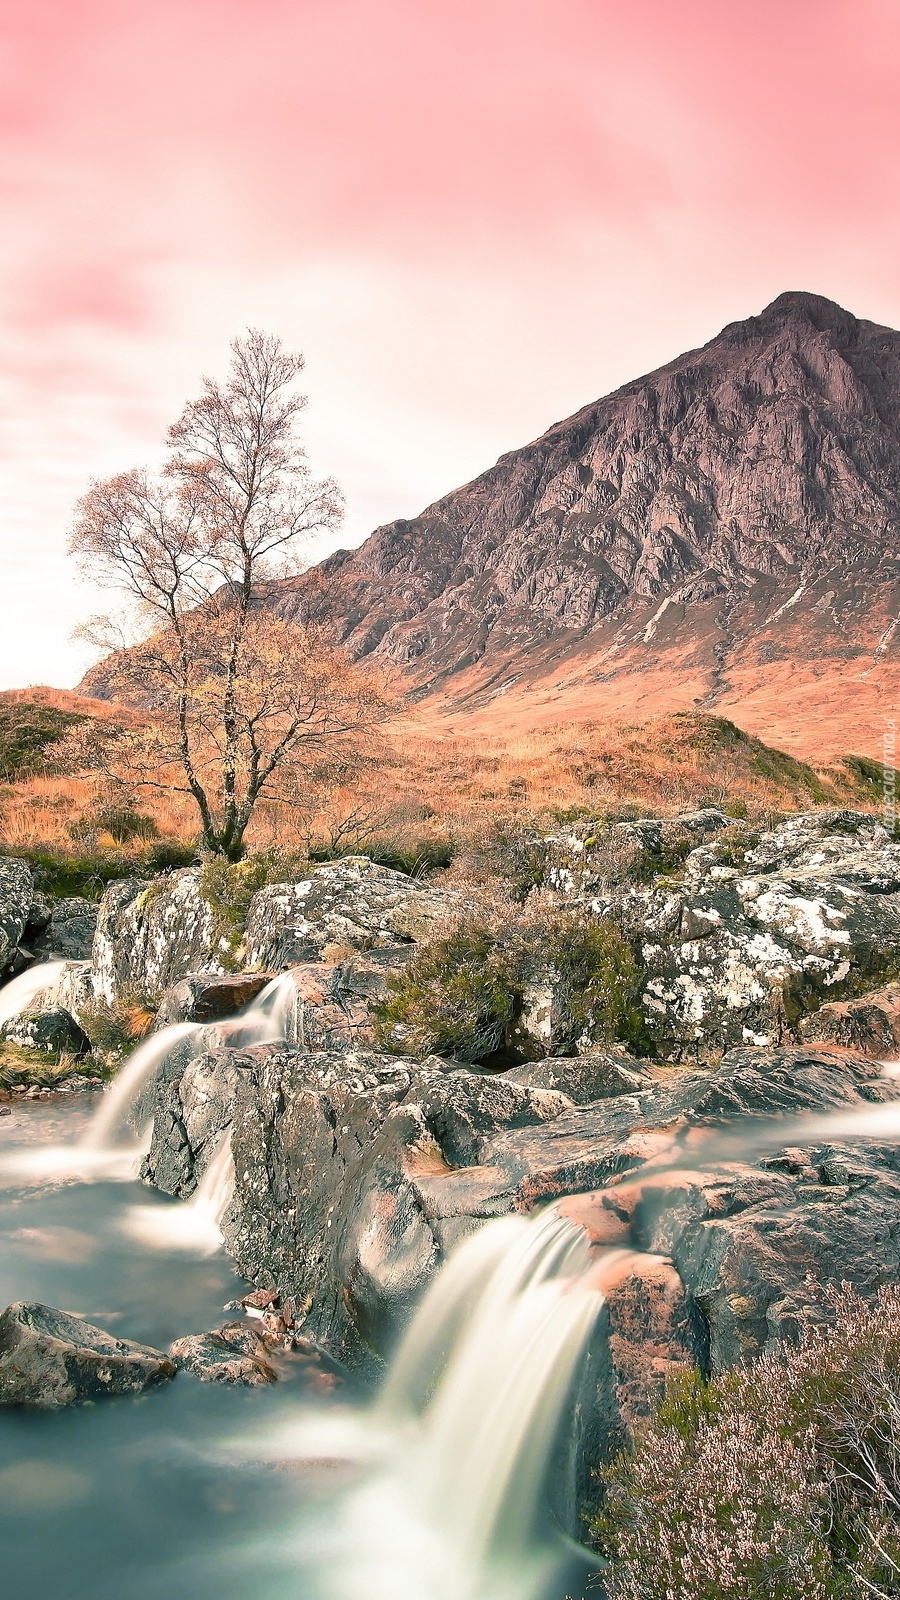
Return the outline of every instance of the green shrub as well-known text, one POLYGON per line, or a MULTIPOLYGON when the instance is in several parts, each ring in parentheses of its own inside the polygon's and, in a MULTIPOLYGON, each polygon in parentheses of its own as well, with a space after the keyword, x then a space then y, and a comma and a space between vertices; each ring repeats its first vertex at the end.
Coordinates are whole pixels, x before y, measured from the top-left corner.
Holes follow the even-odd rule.
POLYGON ((120 995, 112 1005, 100 1000, 91 1001, 79 1010, 79 1021, 93 1048, 107 1058, 117 1059, 130 1050, 147 1035, 152 1027, 159 1004, 159 996, 135 992, 120 995))
POLYGON ((104 850, 68 852, 16 847, 13 853, 31 866, 38 889, 54 897, 81 896, 98 901, 109 883, 130 877, 147 877, 193 863, 196 853, 194 847, 161 840, 149 850, 130 853, 104 850))
POLYGON ((515 900, 524 901, 530 892, 544 884, 549 860, 548 844, 543 836, 547 831, 547 825, 534 815, 516 814, 495 819, 486 826, 475 831, 467 842, 464 856, 459 865, 466 879, 476 885, 499 881, 515 900))
POLYGON ((850 754, 841 758, 841 763, 848 772, 861 792, 869 798, 882 797, 887 781, 891 784, 894 793, 900 794, 900 775, 891 767, 886 766, 884 762, 869 757, 850 754))
POLYGON ((117 843, 127 843, 135 839, 149 841, 158 838, 158 828, 152 818, 127 807, 110 807, 96 814, 91 823, 99 831, 108 832, 117 843))
POLYGON ((305 862, 291 856, 273 851, 248 855, 235 864, 220 856, 207 857, 200 878, 200 892, 212 909, 214 941, 223 943, 225 966, 231 965, 244 932, 249 906, 255 894, 266 885, 291 881, 297 877, 305 862))
POLYGON ((311 848, 309 853, 311 861, 320 862, 340 859, 349 855, 366 857, 378 865, 387 867, 417 879, 426 878, 433 872, 449 868, 456 855, 456 842, 448 837, 426 837, 407 841, 385 838, 374 838, 349 844, 345 849, 322 844, 311 848))
POLYGON ((609 1600, 850 1600, 850 1596, 896 1597, 900 1592, 900 1289, 891 1285, 870 1305, 846 1286, 823 1295, 828 1322, 805 1329, 797 1345, 766 1356, 707 1385, 698 1376, 679 1379, 637 1435, 634 1446, 602 1471, 607 1501, 592 1526, 593 1539, 610 1563, 603 1580, 609 1600))
POLYGON ((89 720, 81 713, 69 712, 50 706, 24 701, 0 702, 0 782, 9 783, 32 775, 46 769, 53 748, 73 726, 89 720))
POLYGON ((386 1048, 421 1056, 436 1053, 472 1063, 501 1048, 515 1011, 515 997, 510 979, 508 957, 492 929, 476 920, 461 920, 451 931, 424 944, 400 975, 390 981, 388 998, 376 1006, 375 1039, 386 1048))
POLYGON ((23 1085, 52 1089, 61 1081, 75 1074, 95 1078, 107 1076, 103 1065, 91 1057, 75 1059, 72 1055, 34 1048, 21 1047, 4 1040, 0 1042, 0 1090, 7 1091, 23 1085))
POLYGON ((649 1040, 639 1005, 643 973, 629 943, 610 919, 591 917, 574 910, 550 908, 525 919, 517 938, 518 956, 515 975, 517 986, 549 969, 556 977, 559 1010, 566 1019, 566 1032, 557 1035, 557 1050, 574 1049, 582 1038, 595 1043, 626 1042, 635 1050, 647 1049, 649 1040))
POLYGON ((555 1047, 564 1052, 586 1037, 595 1042, 625 1041, 636 1050, 648 1043, 639 1006, 641 971, 630 946, 613 923, 546 905, 516 917, 471 915, 424 943, 400 974, 390 979, 388 997, 375 1008, 376 1039, 384 1048, 420 1056, 435 1053, 470 1062, 480 1061, 503 1047, 530 982, 547 974, 555 985, 559 1012, 566 1020, 555 1047))

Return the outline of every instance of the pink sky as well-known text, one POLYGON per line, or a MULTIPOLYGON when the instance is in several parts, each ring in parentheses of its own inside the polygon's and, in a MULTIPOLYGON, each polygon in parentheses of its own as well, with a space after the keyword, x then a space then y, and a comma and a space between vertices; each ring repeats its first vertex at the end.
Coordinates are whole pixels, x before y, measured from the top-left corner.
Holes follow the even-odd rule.
POLYGON ((73 501, 91 478, 155 458, 165 429, 204 371, 223 371, 230 336, 253 323, 306 350, 312 465, 341 479, 349 502, 341 543, 358 543, 378 522, 413 513, 565 414, 760 308, 785 288, 811 288, 877 320, 900 325, 900 10, 889 0, 331 0, 0 0, 0 471, 4 612, 0 686, 76 681, 84 660, 67 635, 98 598, 76 583, 63 554, 73 501))

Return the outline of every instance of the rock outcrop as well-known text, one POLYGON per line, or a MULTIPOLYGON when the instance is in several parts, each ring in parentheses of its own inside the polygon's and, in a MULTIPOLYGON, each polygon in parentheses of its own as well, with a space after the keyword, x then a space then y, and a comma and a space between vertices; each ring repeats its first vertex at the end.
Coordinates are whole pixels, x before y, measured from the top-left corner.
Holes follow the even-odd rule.
POLYGON ((7 1307, 0 1317, 0 1404, 52 1409, 109 1395, 137 1393, 175 1376, 175 1364, 162 1353, 144 1345, 116 1337, 69 1314, 37 1303, 20 1302, 7 1307))
POLYGON ((69 896, 47 902, 38 918, 34 903, 30 912, 28 933, 31 950, 36 961, 60 959, 76 962, 90 960, 98 916, 98 904, 79 896, 69 896))
MULTIPOLYGON (((793 1327, 804 1303, 806 1275, 851 1278, 871 1288, 897 1270, 894 1221, 900 1190, 891 1144, 879 1145, 876 1126, 864 1145, 845 1144, 859 1114, 890 1106, 898 1090, 870 1058, 823 1048, 733 1050, 718 1066, 689 1070, 599 1057, 539 1066, 545 1080, 568 1082, 583 1103, 555 1088, 521 1082, 535 1067, 489 1076, 434 1060, 423 1064, 361 1051, 314 1053, 268 1047, 193 1063, 180 1083, 181 1141, 157 1167, 156 1179, 174 1192, 190 1192, 218 1094, 217 1133, 230 1122, 237 1183, 224 1226, 228 1245, 246 1276, 278 1287, 291 1319, 343 1361, 365 1370, 390 1351, 424 1285, 453 1246, 486 1219, 574 1195, 592 1239, 664 1257, 677 1276, 663 1296, 680 1328, 685 1297, 691 1308, 690 1339, 715 1371, 761 1348, 793 1327), (592 1081, 604 1098, 582 1099, 592 1081), (574 1075, 556 1079, 559 1065, 574 1075)), ((156 1127, 165 1128, 168 1111, 162 1106, 156 1127)))
POLYGON ((458 903, 456 897, 363 857, 346 857, 314 867, 300 882, 271 885, 257 892, 249 909, 242 957, 246 966, 278 969, 319 960, 332 946, 344 952, 390 946, 420 939, 458 903))
POLYGON ((103 894, 93 944, 92 960, 95 997, 111 1005, 122 994, 159 994, 189 972, 218 972, 222 970, 222 940, 217 934, 212 908, 202 893, 200 868, 185 868, 149 881, 129 879, 111 884, 103 894))
POLYGON ((804 1040, 837 1044, 876 1058, 895 1061, 900 1057, 900 986, 893 985, 885 989, 845 1001, 827 1002, 815 1012, 801 1020, 799 1032, 804 1040))
MULTIPOLYGON (((871 816, 844 810, 791 816, 763 834, 734 824, 729 836, 695 848, 665 877, 649 884, 604 882, 585 845, 554 871, 557 888, 593 914, 612 918, 634 942, 645 972, 642 1008, 656 1052, 672 1060, 708 1056, 743 1043, 763 1045, 798 1042, 800 1021, 828 1000, 859 992, 896 973, 900 941, 900 847, 871 816)), ((806 1037, 816 1037, 812 1017, 804 1025, 806 1037)))
POLYGON ((17 965, 18 949, 26 928, 34 895, 34 882, 32 872, 25 862, 9 857, 0 857, 0 975, 10 973, 17 965))

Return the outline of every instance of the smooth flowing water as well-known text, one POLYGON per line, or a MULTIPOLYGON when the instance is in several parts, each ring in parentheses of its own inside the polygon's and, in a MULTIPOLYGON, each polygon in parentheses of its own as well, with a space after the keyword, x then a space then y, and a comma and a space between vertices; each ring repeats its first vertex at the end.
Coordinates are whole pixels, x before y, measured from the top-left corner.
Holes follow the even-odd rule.
MULTIPOLYGON (((368 1404, 316 1405, 285 1381, 267 1391, 201 1384, 187 1375, 138 1399, 116 1399, 55 1414, 0 1411, 0 1555, 8 1593, 42 1590, 68 1600, 400 1600, 555 1600, 580 1590, 588 1575, 587 1560, 553 1528, 546 1510, 547 1470, 560 1470, 554 1447, 607 1286, 629 1268, 629 1252, 615 1249, 590 1260, 580 1228, 551 1210, 533 1220, 512 1216, 487 1224, 454 1253, 423 1298, 379 1396, 368 1404)), ((187 1023, 155 1036, 135 1053, 112 1093, 17 1104, 0 1121, 0 1305, 31 1298, 77 1313, 112 1331, 162 1347, 177 1337, 217 1327, 241 1286, 219 1245, 218 1223, 233 1191, 233 1164, 227 1131, 189 1204, 168 1200, 136 1183, 132 1107, 169 1050, 204 1032, 187 1023)), ((900 1102, 742 1127, 660 1158, 635 1179, 665 1185, 688 1160, 706 1166, 785 1143, 868 1137, 884 1142, 900 1137, 900 1102)), ((229 1027, 239 1041, 282 1036, 293 998, 281 981, 229 1027)))
MULTIPOLYGON (((429 1292, 380 1400, 340 1408, 299 1398, 288 1381, 263 1392, 204 1385, 187 1375, 138 1399, 116 1399, 55 1414, 0 1411, 0 1548, 8 1593, 34 1589, 76 1600, 398 1600, 526 1600, 551 1592, 562 1546, 538 1525, 539 1493, 562 1402, 602 1298, 577 1284, 584 1248, 574 1227, 552 1216, 535 1224, 516 1218, 489 1225, 462 1249, 429 1292)), ((33 1298, 79 1314, 115 1332, 163 1347, 175 1338, 222 1324, 224 1304, 242 1290, 226 1257, 184 1237, 167 1249, 165 1226, 148 1248, 133 1229, 133 1212, 169 1218, 192 1210, 129 1181, 42 1174, 20 1158, 37 1149, 77 1146, 91 1121, 90 1095, 59 1102, 21 1104, 0 1122, 0 1188, 0 1304, 33 1298)), ((217 1208, 228 1198, 228 1141, 210 1167, 202 1205, 217 1208)))
POLYGON ((37 964, 0 988, 0 1025, 25 1012, 36 995, 56 982, 61 974, 65 965, 63 960, 37 964))

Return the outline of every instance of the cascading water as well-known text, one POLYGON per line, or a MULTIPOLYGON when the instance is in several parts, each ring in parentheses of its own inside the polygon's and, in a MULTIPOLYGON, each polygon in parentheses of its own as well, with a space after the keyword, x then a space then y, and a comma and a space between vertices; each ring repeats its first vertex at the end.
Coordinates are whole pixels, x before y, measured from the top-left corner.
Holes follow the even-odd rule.
POLYGON ((101 1150, 120 1147, 125 1142, 134 1143, 134 1131, 130 1121, 143 1090, 168 1059, 176 1047, 188 1039, 198 1041, 203 1029, 198 1023, 182 1022, 170 1026, 144 1040, 129 1057, 105 1093, 81 1142, 88 1149, 101 1150))
POLYGON ((271 980, 245 1009, 233 1018, 217 1025, 218 1030, 227 1040, 228 1046, 237 1048, 242 1046, 280 1041, 287 1038, 292 1011, 297 999, 297 990, 292 973, 288 970, 271 980))
MULTIPOLYGON (((363 1480, 338 1507, 327 1546, 314 1554, 322 1593, 335 1600, 536 1600, 567 1556, 563 1540, 540 1522, 543 1491, 562 1416, 603 1300, 604 1262, 592 1261, 583 1231, 551 1211, 536 1219, 506 1218, 487 1224, 453 1254, 428 1291, 395 1358, 378 1403, 368 1417, 296 1423, 262 1448, 281 1459, 349 1458, 367 1466, 363 1480)), ((625 1252, 609 1252, 609 1269, 620 1269, 625 1252)))
POLYGON ((187 1202, 169 1205, 137 1206, 129 1208, 124 1220, 126 1230, 147 1245, 160 1249, 184 1249, 203 1254, 211 1254, 222 1246, 221 1223, 233 1195, 234 1175, 230 1130, 226 1130, 207 1165, 193 1194, 187 1202))
POLYGON ((32 1001, 41 991, 51 988, 58 980, 66 963, 62 961, 51 961, 33 966, 0 988, 0 1026, 26 1011, 32 1001))
MULTIPOLYGON (((289 971, 271 980, 242 1012, 219 1023, 180 1022, 149 1035, 130 1055, 104 1093, 85 1132, 75 1144, 63 1147, 49 1147, 17 1153, 4 1163, 9 1171, 14 1166, 24 1175, 131 1180, 136 1176, 142 1155, 146 1152, 147 1136, 134 1126, 142 1096, 176 1050, 197 1054, 205 1048, 242 1047, 284 1039, 297 991, 289 971)), ((19 1013, 40 992, 57 980, 65 963, 53 961, 31 969, 0 991, 0 1021, 6 994, 6 1017, 19 1013)), ((222 1242, 216 1219, 201 1210, 195 1214, 193 1235, 186 1223, 181 1231, 184 1238, 191 1237, 191 1247, 217 1248, 222 1242)))

